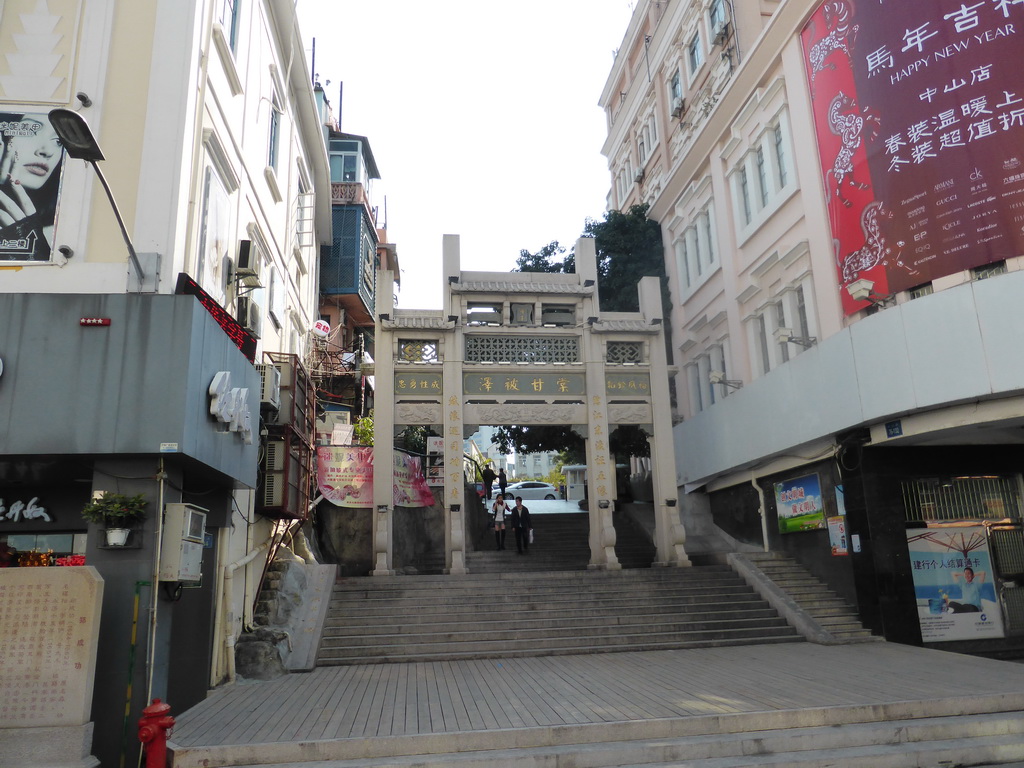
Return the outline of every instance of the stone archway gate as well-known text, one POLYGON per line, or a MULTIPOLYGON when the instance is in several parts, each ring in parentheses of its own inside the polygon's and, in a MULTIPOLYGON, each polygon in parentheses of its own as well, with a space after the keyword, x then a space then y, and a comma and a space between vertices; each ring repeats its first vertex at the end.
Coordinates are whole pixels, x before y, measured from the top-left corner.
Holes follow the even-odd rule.
MULTIPOLYGON (((445 235, 443 244, 444 302, 443 310, 396 310, 391 290, 377 291, 376 321, 373 575, 393 574, 392 473, 393 434, 409 425, 428 425, 444 437, 444 488, 446 573, 466 574, 463 455, 463 441, 480 426, 567 424, 585 438, 590 522, 591 569, 618 569, 613 525, 615 469, 607 438, 616 427, 626 424, 641 426, 651 440, 657 552, 654 566, 689 566, 678 510, 675 459, 660 291, 657 277, 643 277, 639 284, 639 313, 599 313, 595 244, 590 237, 576 242, 576 274, 460 271, 459 236, 445 235)), ((377 276, 378 286, 393 285, 393 274, 384 271, 377 276)))

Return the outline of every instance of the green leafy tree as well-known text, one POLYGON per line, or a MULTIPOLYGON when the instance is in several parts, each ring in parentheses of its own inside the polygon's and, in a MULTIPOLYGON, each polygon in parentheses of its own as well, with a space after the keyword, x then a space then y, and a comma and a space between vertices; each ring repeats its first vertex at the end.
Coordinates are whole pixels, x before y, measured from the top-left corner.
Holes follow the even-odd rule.
MULTIPOLYGON (((605 213, 603 220, 587 219, 582 235, 595 238, 600 306, 603 311, 639 311, 637 286, 641 278, 648 275, 658 277, 661 285, 663 317, 669 318, 671 303, 664 261, 664 253, 660 224, 647 216, 648 205, 633 205, 627 212, 611 211, 605 213)), ((585 444, 582 438, 567 427, 553 425, 525 427, 512 426, 499 428, 495 434, 495 441, 505 453, 513 452, 530 453, 549 450, 565 450, 569 463, 585 463, 585 444)), ((553 241, 536 253, 521 249, 515 272, 575 273, 575 253, 553 241)), ((637 428, 620 427, 609 438, 609 446, 619 461, 629 456, 649 456, 649 445, 645 435, 637 428)), ((671 361, 671 344, 668 333, 670 325, 665 324, 666 344, 671 361)))
POLYGON ((664 317, 668 317, 671 306, 664 260, 664 251, 660 224, 647 217, 648 204, 633 205, 626 213, 612 210, 606 213, 602 221, 588 219, 583 234, 594 238, 598 262, 598 281, 601 309, 605 311, 639 311, 637 284, 643 276, 658 276, 662 290, 662 309, 664 317))
POLYGON ((354 425, 353 430, 355 439, 359 445, 370 446, 374 446, 374 431, 373 410, 371 410, 368 415, 361 417, 354 425))
POLYGON ((512 271, 525 272, 558 273, 571 273, 575 271, 574 253, 568 251, 557 241, 553 241, 536 253, 532 254, 526 249, 522 249, 516 263, 516 268, 512 271))

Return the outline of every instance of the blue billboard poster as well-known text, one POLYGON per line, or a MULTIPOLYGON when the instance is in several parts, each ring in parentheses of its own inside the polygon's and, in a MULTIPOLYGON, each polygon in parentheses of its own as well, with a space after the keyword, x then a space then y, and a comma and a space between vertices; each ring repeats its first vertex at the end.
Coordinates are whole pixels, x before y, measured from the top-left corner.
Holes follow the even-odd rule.
POLYGON ((924 642, 936 642, 1005 637, 1002 616, 995 590, 986 530, 983 526, 913 529, 907 531, 908 547, 916 598, 917 610, 924 642))
POLYGON ((822 529, 826 527, 824 512, 821 496, 820 483, 817 473, 774 484, 779 530, 782 534, 802 531, 822 529))

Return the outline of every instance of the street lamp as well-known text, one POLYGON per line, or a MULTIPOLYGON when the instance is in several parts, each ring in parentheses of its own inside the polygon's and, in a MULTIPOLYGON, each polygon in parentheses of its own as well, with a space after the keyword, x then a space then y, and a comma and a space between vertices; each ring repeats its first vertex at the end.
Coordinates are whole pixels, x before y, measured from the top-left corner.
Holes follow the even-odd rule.
POLYGON ((99 166, 97 161, 106 160, 85 118, 77 112, 64 108, 57 108, 49 112, 49 120, 51 125, 63 144, 65 150, 70 157, 87 161, 92 165, 105 191, 118 223, 129 254, 130 260, 138 280, 140 291, 144 285, 145 274, 129 235, 112 192, 99 166))

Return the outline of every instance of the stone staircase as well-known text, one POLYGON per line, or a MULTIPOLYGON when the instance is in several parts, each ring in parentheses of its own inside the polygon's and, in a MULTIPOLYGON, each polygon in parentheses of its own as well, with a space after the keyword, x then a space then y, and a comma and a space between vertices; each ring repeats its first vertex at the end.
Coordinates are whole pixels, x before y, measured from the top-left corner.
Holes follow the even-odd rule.
MULTIPOLYGON (((532 515, 536 543, 530 545, 528 555, 519 556, 516 551, 514 531, 507 530, 504 551, 497 551, 493 532, 485 532, 476 537, 473 550, 467 552, 466 563, 470 574, 585 570, 590 560, 589 531, 589 516, 585 513, 532 515)), ((617 538, 616 554, 623 568, 648 568, 655 557, 655 548, 646 532, 627 516, 616 514, 613 518, 617 538)))
MULTIPOLYGON (((935 708, 922 701, 923 716, 867 714, 835 708, 816 713, 823 725, 810 724, 809 712, 791 711, 773 715, 757 714, 655 723, 615 723, 602 726, 592 725, 537 734, 526 731, 445 734, 443 747, 412 735, 401 746, 402 754, 355 758, 331 755, 331 745, 324 745, 315 757, 296 754, 295 758, 312 762, 262 763, 263 768, 515 768, 785 768, 951 768, 955 766, 1021 766, 1024 759, 1024 718, 1012 711, 927 714, 935 708)), ((256 768, 256 764, 231 762, 237 768, 256 768)), ((197 768, 176 759, 174 768, 197 768)), ((228 765, 223 762, 205 762, 201 765, 228 765)))
MULTIPOLYGON (((726 566, 714 565, 686 568, 609 571, 509 571, 502 573, 474 573, 464 576, 404 576, 342 579, 335 585, 319 649, 317 666, 349 664, 491 658, 686 648, 799 641, 798 634, 726 566)), ((534 554, 518 556, 514 549, 495 553, 510 563, 528 561, 534 554)))
POLYGON ((864 627, 854 609, 845 601, 796 561, 777 552, 733 554, 729 558, 730 563, 759 593, 808 639, 827 644, 881 640, 864 627))

